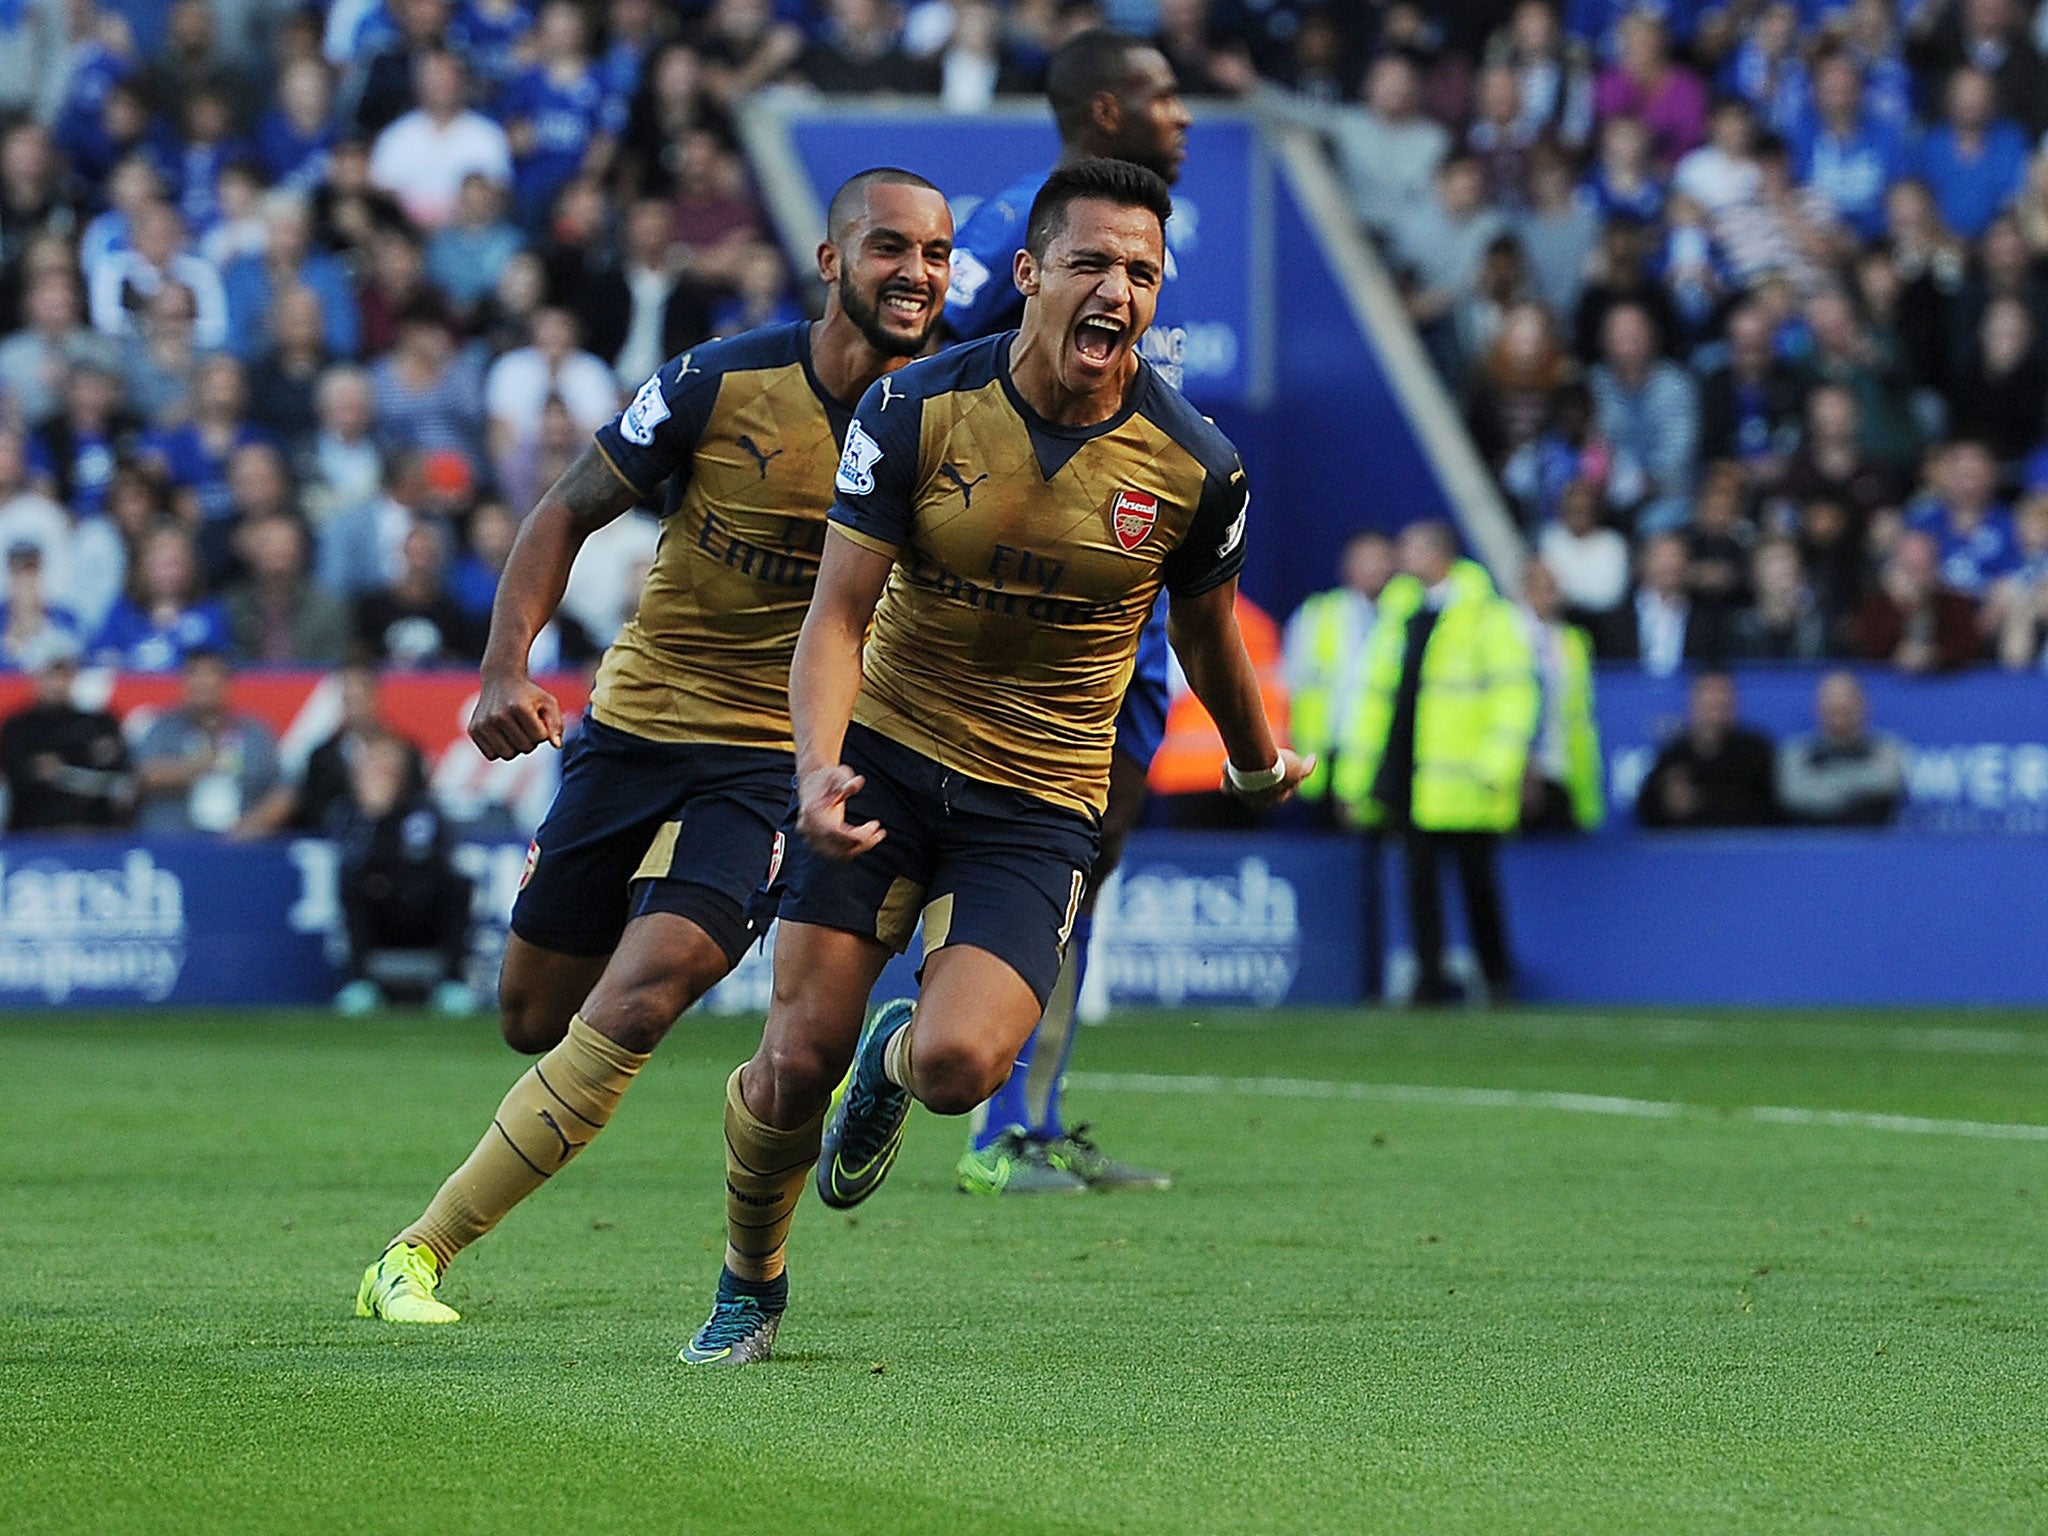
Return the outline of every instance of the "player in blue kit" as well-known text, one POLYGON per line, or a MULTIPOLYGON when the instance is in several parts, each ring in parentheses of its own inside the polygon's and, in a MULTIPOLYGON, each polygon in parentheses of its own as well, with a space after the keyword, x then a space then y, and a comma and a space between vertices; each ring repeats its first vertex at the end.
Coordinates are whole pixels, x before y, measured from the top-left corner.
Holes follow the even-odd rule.
MULTIPOLYGON (((1037 1030, 1024 1047, 1009 1081, 977 1116, 971 1144, 958 1165, 959 1186, 968 1193, 1069 1193, 1091 1188, 1166 1188, 1169 1176, 1109 1158, 1079 1128, 1069 1129, 1061 1119, 1060 1088, 1074 1040, 1077 1004, 1097 890, 1120 861, 1124 840, 1144 808, 1148 769, 1163 737, 1168 703, 1169 652, 1163 604, 1142 632, 1133 675, 1119 716, 1101 842, 1062 971, 1037 1030)), ((1061 164, 1094 157, 1136 162, 1174 185, 1184 160, 1190 119, 1170 63, 1154 45, 1128 34, 1093 29, 1065 43, 1051 61, 1046 88, 1062 141, 1061 164)), ((1024 245, 1028 213, 1048 173, 1033 173, 981 204, 957 234, 944 324, 956 340, 982 338, 1017 326, 1025 302, 1012 277, 1016 254, 1024 245)), ((1162 381, 1180 387, 1187 334, 1173 312, 1175 261, 1168 245, 1157 319, 1140 340, 1141 353, 1162 381)))

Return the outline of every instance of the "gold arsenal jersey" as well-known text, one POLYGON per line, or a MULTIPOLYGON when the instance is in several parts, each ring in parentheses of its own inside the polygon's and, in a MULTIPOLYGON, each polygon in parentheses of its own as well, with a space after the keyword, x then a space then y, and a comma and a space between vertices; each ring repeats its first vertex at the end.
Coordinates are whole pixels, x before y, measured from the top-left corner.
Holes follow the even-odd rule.
POLYGON ((1242 565, 1246 484, 1237 454, 1225 437, 1143 363, 1122 412, 1106 422, 1078 429, 1046 422, 1023 401, 1008 373, 1010 332, 917 362, 870 387, 845 438, 830 521, 845 537, 895 560, 867 642, 855 720, 962 773, 1089 814, 1104 810, 1117 712, 1132 672, 1141 630, 1158 594, 1195 596, 1233 578, 1242 565))
POLYGON ((662 365, 617 419, 598 430, 595 445, 626 484, 646 497, 665 484, 663 525, 653 567, 634 615, 604 657, 592 697, 592 713, 605 724, 646 739, 792 750, 787 695, 789 662, 813 592, 832 494, 831 480, 851 414, 828 395, 810 368, 809 323, 799 321, 701 345, 662 365))

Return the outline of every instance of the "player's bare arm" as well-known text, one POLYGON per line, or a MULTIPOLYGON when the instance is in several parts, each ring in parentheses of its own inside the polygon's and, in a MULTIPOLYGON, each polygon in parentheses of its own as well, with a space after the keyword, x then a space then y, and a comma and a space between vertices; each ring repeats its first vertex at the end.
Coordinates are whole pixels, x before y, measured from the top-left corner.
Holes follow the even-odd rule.
POLYGON ((799 830, 810 845, 829 858, 851 858, 880 843, 884 831, 877 822, 847 823, 845 801, 862 787, 862 779, 840 760, 845 736, 862 680, 862 646, 894 561, 892 556, 865 548, 832 529, 828 531, 813 599, 796 647, 790 675, 790 705, 798 775, 799 830))
POLYGON ((1168 637, 1194 693, 1216 722, 1232 768, 1260 787, 1244 788, 1226 776, 1225 789, 1250 804, 1263 807, 1286 799, 1313 768, 1315 760, 1278 747, 1263 705, 1256 671, 1244 646, 1235 613, 1236 579, 1229 580, 1199 595, 1171 598, 1168 619, 1168 637), (1270 784, 1262 783, 1277 765, 1281 776, 1270 784))
POLYGON ((534 639, 559 609, 574 560, 584 541, 641 499, 594 446, 588 446, 543 496, 520 528, 498 585, 480 677, 480 696, 469 723, 469 735, 488 759, 511 760, 547 743, 560 747, 564 725, 559 702, 528 675, 528 656, 534 639))

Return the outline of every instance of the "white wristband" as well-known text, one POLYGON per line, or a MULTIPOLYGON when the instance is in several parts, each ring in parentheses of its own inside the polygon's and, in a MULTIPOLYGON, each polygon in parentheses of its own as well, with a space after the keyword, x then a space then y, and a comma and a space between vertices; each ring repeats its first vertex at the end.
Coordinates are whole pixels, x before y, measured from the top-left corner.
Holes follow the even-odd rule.
POLYGON ((1226 759, 1224 774, 1225 787, 1235 793, 1244 795, 1261 793, 1282 784, 1286 774, 1284 758, 1276 756, 1273 765, 1266 770, 1244 773, 1226 759))

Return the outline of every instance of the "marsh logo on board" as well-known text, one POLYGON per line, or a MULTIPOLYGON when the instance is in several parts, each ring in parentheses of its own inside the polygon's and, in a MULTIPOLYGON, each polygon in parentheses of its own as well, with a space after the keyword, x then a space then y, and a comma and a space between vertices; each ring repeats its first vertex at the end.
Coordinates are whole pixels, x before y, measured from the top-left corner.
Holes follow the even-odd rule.
POLYGON ((117 866, 85 866, 51 860, 0 856, 0 998, 29 996, 57 1004, 79 994, 138 1002, 162 1002, 175 988, 187 954, 184 890, 176 874, 158 865, 148 850, 129 850, 117 866))
POLYGON ((1301 962, 1300 904, 1294 882, 1276 874, 1264 858, 1243 857, 1226 873, 1193 874, 1166 863, 1138 864, 1120 872, 1104 885, 1097 907, 1089 982, 1105 987, 1107 1003, 1153 1003, 1174 1006, 1190 1000, 1273 1005, 1288 996, 1301 962))

